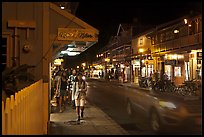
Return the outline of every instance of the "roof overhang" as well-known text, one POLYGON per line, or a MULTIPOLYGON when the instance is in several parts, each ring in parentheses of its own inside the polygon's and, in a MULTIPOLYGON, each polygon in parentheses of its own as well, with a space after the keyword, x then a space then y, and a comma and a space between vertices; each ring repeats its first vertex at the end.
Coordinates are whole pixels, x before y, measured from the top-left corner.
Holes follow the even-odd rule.
POLYGON ((82 28, 76 27, 69 28, 65 28, 59 27, 57 30, 57 34, 55 35, 52 34, 50 37, 50 40, 53 41, 53 47, 58 47, 55 54, 55 58, 61 56, 63 56, 63 54, 67 54, 70 56, 74 56, 80 54, 98 42, 98 39, 99 31, 93 27, 65 10, 61 10, 58 6, 52 3, 50 3, 50 9, 54 10, 56 13, 62 15, 62 17, 66 18, 72 21, 82 28), (76 53, 78 54, 73 54, 76 53))

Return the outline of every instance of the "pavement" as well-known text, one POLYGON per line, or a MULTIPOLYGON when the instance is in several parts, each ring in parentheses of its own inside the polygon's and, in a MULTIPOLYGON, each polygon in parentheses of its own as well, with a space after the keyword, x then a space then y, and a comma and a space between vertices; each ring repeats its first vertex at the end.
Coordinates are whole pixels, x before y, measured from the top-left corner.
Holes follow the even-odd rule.
POLYGON ((59 110, 57 106, 52 106, 52 111, 53 111, 50 115, 50 122, 48 128, 48 135, 128 135, 128 133, 106 114, 100 109, 96 106, 92 105, 87 101, 86 101, 84 113, 84 118, 80 120, 80 123, 77 122, 77 117, 75 109, 71 108, 71 106, 67 105, 65 109, 62 113, 59 113, 59 110))
MULTIPOLYGON (((75 109, 71 108, 71 106, 67 103, 65 110, 61 113, 59 113, 59 109, 56 105, 55 101, 51 100, 52 108, 51 106, 50 122, 48 126, 48 135, 129 135, 129 133, 127 132, 119 125, 98 107, 89 103, 90 102, 86 101, 84 113, 84 117, 85 118, 81 119, 80 123, 77 122, 77 115, 75 109)), ((110 80, 111 83, 116 85, 125 86, 129 88, 136 88, 141 89, 138 84, 132 83, 122 83, 116 80, 110 80)), ((96 79, 100 81, 106 81, 103 79, 96 79)), ((149 90, 151 89, 143 88, 145 90, 149 90)))

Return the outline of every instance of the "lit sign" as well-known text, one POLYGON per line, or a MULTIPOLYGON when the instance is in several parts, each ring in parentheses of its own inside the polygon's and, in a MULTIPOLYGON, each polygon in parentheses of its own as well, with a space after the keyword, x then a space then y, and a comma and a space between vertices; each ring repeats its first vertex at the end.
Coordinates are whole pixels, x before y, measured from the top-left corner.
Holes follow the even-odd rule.
POLYGON ((69 28, 58 28, 58 40, 69 40, 74 41, 72 40, 77 41, 98 41, 98 35, 94 30, 90 29, 85 29, 69 28))
POLYGON ((176 65, 177 64, 177 60, 166 60, 164 61, 165 65, 176 65))
POLYGON ((203 60, 202 59, 202 52, 197 52, 197 59, 203 60))

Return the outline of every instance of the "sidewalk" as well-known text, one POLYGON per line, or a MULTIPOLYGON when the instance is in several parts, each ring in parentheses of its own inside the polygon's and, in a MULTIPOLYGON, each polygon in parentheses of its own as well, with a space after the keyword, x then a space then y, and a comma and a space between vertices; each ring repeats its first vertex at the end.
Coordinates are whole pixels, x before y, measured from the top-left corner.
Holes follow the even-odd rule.
POLYGON ((106 114, 101 110, 95 106, 91 105, 87 101, 86 104, 84 112, 84 118, 80 121, 79 125, 76 121, 77 116, 76 115, 75 109, 72 109, 70 105, 67 106, 64 112, 60 113, 59 112, 57 108, 58 107, 53 107, 55 112, 50 114, 50 123, 48 127, 48 135, 128 135, 128 133, 114 121, 106 114))
MULTIPOLYGON (((50 114, 50 123, 48 127, 48 135, 127 135, 129 134, 106 114, 101 110, 95 106, 90 104, 89 102, 86 102, 86 104, 84 112, 84 118, 80 121, 80 125, 76 123, 77 116, 74 108, 73 110, 70 105, 68 105, 63 113, 59 113, 58 107, 51 107, 54 112, 50 114)), ((125 86, 129 88, 141 89, 146 90, 151 90, 148 88, 142 88, 138 86, 140 85, 133 83, 122 83, 117 80, 110 80, 111 83, 117 85, 125 86)), ((96 79, 100 81, 105 81, 105 79, 96 79)))

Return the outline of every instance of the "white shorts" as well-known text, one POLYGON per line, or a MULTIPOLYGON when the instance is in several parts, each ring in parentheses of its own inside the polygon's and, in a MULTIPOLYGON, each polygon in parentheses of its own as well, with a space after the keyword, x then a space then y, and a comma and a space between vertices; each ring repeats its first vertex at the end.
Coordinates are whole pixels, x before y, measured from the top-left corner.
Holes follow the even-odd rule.
POLYGON ((75 99, 75 106, 84 106, 85 104, 85 99, 83 98, 77 98, 79 99, 75 99))

